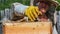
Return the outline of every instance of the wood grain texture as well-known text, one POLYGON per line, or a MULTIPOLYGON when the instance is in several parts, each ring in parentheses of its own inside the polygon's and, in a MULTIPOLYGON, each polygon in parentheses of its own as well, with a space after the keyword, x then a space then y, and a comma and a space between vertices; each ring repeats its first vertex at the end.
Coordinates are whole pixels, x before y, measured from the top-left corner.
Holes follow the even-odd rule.
POLYGON ((28 23, 22 22, 24 23, 4 23, 3 26, 3 34, 51 34, 52 32, 52 26, 51 22, 31 22, 33 23, 29 22, 30 23, 26 22, 28 23))

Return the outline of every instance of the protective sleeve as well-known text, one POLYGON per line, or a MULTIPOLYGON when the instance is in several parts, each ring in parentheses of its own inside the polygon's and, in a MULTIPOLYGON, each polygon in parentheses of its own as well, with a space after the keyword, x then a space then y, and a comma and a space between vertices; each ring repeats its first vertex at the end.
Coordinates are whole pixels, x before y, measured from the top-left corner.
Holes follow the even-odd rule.
POLYGON ((16 11, 18 13, 24 14, 25 10, 29 7, 28 6, 22 5, 17 5, 14 7, 14 11, 16 11))

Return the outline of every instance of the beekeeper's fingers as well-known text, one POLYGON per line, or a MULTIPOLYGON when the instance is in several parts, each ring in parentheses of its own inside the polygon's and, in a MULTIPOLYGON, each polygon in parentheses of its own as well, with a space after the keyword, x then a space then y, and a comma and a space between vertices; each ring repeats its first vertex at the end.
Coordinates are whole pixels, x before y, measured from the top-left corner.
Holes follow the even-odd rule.
POLYGON ((32 12, 34 15, 36 19, 38 16, 37 11, 36 13, 35 9, 31 10, 34 12, 32 12))
POLYGON ((38 14, 38 15, 42 15, 42 13, 43 12, 39 11, 38 7, 35 7, 35 9, 38 14))
POLYGON ((30 14, 33 20, 35 20, 35 16, 33 14, 31 10, 30 13, 30 14))
POLYGON ((32 21, 34 21, 31 16, 29 12, 27 15, 27 17, 32 21))

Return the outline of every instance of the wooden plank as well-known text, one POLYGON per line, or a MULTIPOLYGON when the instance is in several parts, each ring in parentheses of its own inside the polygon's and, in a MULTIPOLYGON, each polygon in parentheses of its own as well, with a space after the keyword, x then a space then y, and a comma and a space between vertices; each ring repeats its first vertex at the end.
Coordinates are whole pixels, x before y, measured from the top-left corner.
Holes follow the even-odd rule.
POLYGON ((26 22, 27 23, 24 22, 22 23, 4 23, 3 26, 3 34, 51 34, 52 32, 52 26, 51 22, 28 22, 30 23, 26 22))

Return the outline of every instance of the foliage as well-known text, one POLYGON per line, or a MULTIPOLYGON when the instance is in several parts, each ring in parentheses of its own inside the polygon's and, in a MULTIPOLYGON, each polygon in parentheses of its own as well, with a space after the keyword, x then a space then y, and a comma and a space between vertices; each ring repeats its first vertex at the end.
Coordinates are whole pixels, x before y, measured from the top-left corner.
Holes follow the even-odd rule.
POLYGON ((58 6, 56 10, 59 11, 60 11, 60 6, 58 6))
POLYGON ((17 2, 21 3, 25 5, 30 5, 30 0, 1 0, 0 3, 0 9, 9 8, 10 7, 12 3, 17 2))

